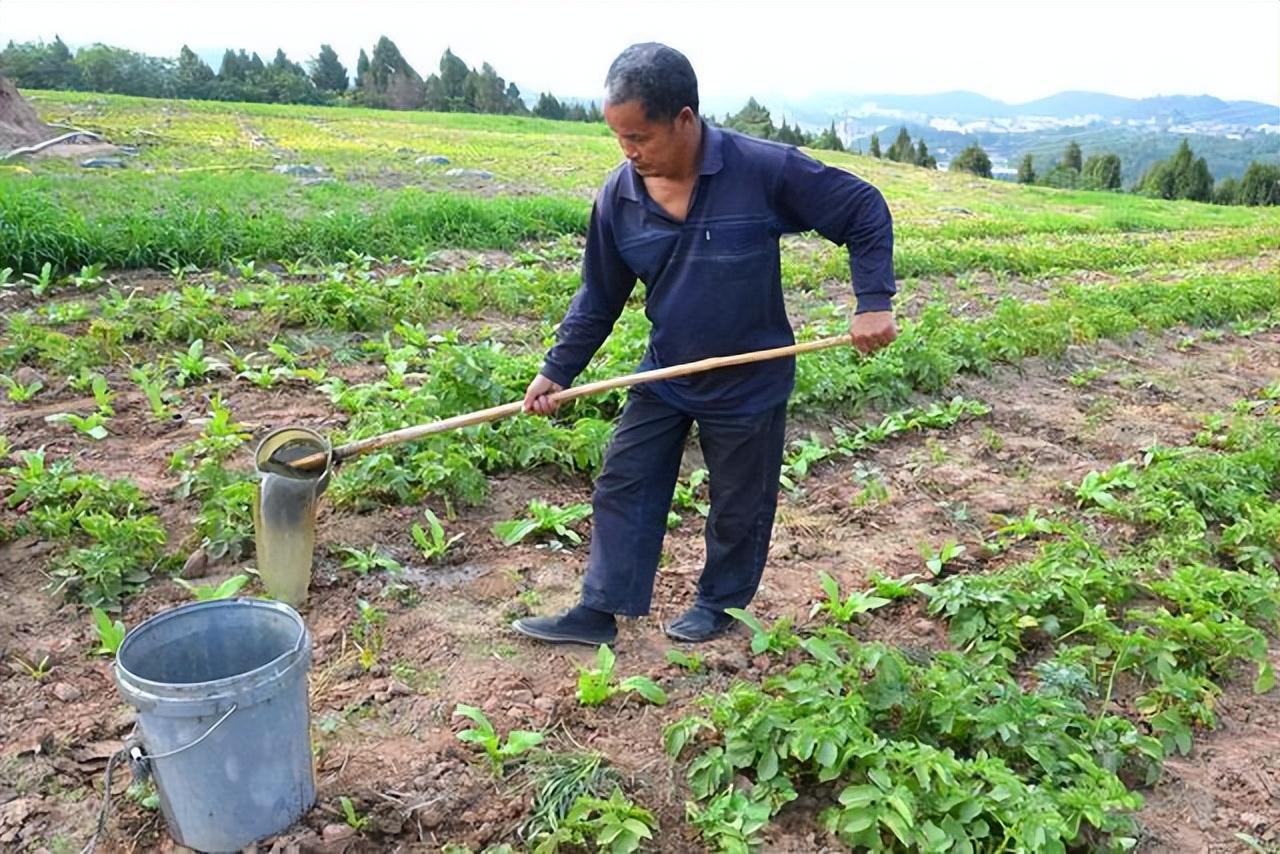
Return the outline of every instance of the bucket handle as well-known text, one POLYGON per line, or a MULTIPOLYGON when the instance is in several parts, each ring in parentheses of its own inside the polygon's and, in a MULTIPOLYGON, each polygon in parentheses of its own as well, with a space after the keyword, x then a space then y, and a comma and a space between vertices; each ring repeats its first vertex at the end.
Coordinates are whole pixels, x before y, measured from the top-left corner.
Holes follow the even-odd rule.
POLYGON ((130 752, 130 759, 134 762, 149 762, 153 760, 170 757, 195 747, 210 735, 238 709, 238 705, 233 703, 231 707, 207 730, 193 741, 181 747, 158 754, 143 754, 140 747, 134 746, 130 752))

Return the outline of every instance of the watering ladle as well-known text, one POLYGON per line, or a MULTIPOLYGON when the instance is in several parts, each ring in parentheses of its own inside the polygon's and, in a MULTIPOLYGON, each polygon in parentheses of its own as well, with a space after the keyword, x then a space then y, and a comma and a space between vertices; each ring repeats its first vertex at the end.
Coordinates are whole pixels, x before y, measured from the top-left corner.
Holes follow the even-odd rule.
MULTIPOLYGON (((274 431, 262 440, 255 455, 259 481, 253 509, 258 566, 264 585, 272 596, 295 606, 303 604, 310 579, 314 537, 316 504, 336 464, 356 456, 428 436, 516 415, 524 409, 522 400, 358 440, 333 449, 323 436, 307 428, 287 427, 274 431)), ((852 342, 847 334, 787 346, 701 360, 571 387, 549 396, 556 404, 615 389, 820 350, 852 342)))

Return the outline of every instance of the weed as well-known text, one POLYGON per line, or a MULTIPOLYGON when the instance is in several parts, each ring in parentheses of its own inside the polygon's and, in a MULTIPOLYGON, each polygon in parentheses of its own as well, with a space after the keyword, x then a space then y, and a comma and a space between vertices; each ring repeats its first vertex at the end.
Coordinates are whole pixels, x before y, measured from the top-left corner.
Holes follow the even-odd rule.
POLYGON ((420 524, 414 523, 411 529, 412 538, 420 550, 424 558, 430 561, 437 561, 443 558, 446 553, 453 544, 462 538, 465 534, 457 534, 447 539, 442 525, 433 512, 429 509, 424 509, 424 514, 428 522, 429 532, 423 529, 420 524))
POLYGON ((195 585, 181 578, 174 578, 174 581, 188 591, 196 601, 213 601, 231 598, 237 594, 240 590, 250 579, 249 575, 241 574, 232 577, 215 586, 205 585, 195 585))
POLYGON ((365 576, 374 571, 384 571, 391 575, 399 574, 404 571, 401 564, 376 546, 371 546, 365 550, 352 547, 341 547, 340 551, 345 555, 341 567, 352 571, 360 576, 365 576))
POLYGON ((642 676, 631 676, 614 685, 616 657, 608 645, 602 645, 597 648, 596 664, 595 668, 583 668, 579 666, 579 675, 576 695, 580 703, 585 706, 598 706, 603 704, 616 694, 634 692, 655 705, 665 705, 667 698, 664 691, 649 678, 642 676))
POLYGON ((569 526, 590 516, 592 511, 591 505, 586 503, 576 504, 563 508, 548 504, 537 499, 532 499, 526 509, 532 517, 495 523, 494 532, 505 545, 510 546, 518 543, 533 534, 552 534, 565 539, 574 544, 580 544, 583 538, 569 526))
POLYGON ((494 774, 501 777, 508 762, 524 754, 544 741, 544 734, 534 731, 512 730, 504 740, 499 736, 489 720, 479 708, 461 703, 455 707, 454 715, 466 717, 476 725, 457 733, 458 740, 478 745, 484 750, 494 774))
POLYGON ((116 655, 125 637, 126 629, 122 621, 118 620, 113 621, 103 609, 94 607, 92 611, 96 631, 100 645, 94 654, 105 655, 116 655))
POLYGON ((370 821, 370 816, 360 815, 350 797, 340 795, 339 800, 344 819, 348 826, 358 832, 362 832, 368 825, 370 821))

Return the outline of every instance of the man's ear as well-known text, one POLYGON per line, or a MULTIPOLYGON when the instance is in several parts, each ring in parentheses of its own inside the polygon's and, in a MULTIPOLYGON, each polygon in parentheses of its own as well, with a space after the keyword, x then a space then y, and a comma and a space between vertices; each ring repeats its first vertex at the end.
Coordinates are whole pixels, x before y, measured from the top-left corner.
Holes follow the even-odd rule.
POLYGON ((697 122, 698 118, 690 106, 686 106, 676 115, 676 122, 681 128, 686 127, 697 122))

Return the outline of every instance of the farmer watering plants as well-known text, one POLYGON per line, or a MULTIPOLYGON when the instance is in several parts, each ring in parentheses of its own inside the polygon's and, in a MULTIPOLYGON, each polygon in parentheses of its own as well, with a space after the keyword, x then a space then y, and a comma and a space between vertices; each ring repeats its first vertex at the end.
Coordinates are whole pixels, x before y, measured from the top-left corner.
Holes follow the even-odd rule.
MULTIPOLYGON (((558 329, 557 340, 522 401, 524 412, 549 416, 562 401, 551 396, 568 388, 609 334, 638 280, 644 282, 651 336, 641 369, 653 369, 742 351, 784 347, 794 342, 781 287, 779 235, 813 230, 848 249, 856 304, 849 331, 853 345, 868 354, 895 339, 892 218, 878 189, 848 172, 824 165, 794 148, 711 127, 701 120, 696 75, 685 55, 660 43, 628 46, 613 62, 606 77, 604 115, 627 159, 607 177, 593 207, 579 289, 558 329)), ((614 641, 617 616, 636 617, 648 614, 670 505, 687 436, 695 423, 709 473, 711 503, 705 531, 706 555, 694 606, 664 627, 668 636, 684 642, 706 641, 725 633, 734 622, 725 609, 746 607, 758 589, 768 553, 784 449, 786 404, 794 384, 795 358, 784 358, 638 385, 631 389, 593 492, 593 536, 579 604, 560 615, 515 620, 514 630, 543 642, 596 644, 614 641)))

